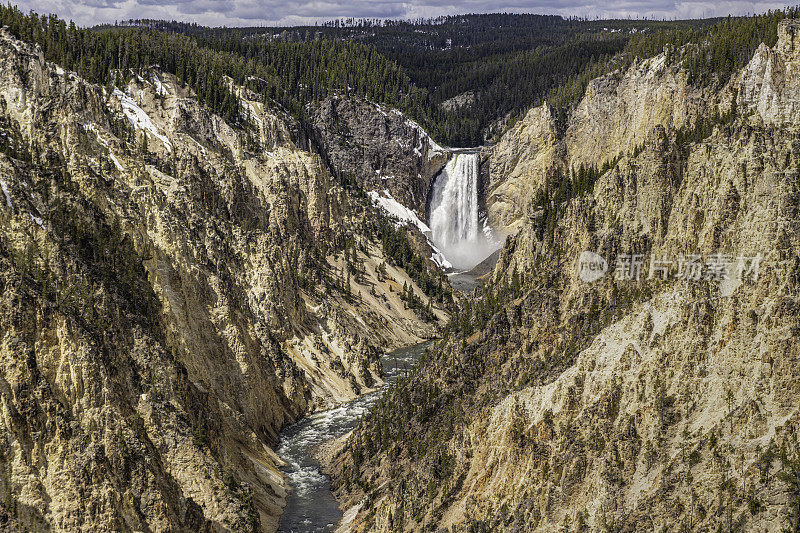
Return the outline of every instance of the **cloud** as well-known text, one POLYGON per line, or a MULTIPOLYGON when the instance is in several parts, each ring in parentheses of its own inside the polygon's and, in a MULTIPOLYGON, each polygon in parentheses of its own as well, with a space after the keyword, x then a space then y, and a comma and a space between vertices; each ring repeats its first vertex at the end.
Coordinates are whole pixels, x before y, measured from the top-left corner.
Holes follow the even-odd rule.
POLYGON ((42 14, 53 13, 85 26, 137 18, 179 20, 213 26, 295 25, 308 24, 339 18, 412 18, 467 13, 506 12, 554 14, 595 18, 656 18, 677 19, 758 13, 786 6, 779 2, 725 0, 715 1, 625 0, 600 0, 593 2, 585 0, 500 0, 496 4, 482 0, 352 0, 346 2, 331 0, 19 0, 19 9, 24 11, 33 10, 42 14))

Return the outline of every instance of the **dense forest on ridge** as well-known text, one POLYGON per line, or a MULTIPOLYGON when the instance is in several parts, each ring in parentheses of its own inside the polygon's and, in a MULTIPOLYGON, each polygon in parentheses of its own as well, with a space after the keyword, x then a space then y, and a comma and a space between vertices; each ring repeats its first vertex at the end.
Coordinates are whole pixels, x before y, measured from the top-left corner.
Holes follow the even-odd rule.
POLYGON ((54 16, 26 15, 14 6, 0 6, 0 24, 7 25, 16 36, 39 43, 47 57, 95 83, 123 85, 125 79, 153 65, 175 74, 196 92, 200 100, 230 121, 247 123, 223 81, 224 75, 262 95, 264 102, 276 101, 305 125, 306 105, 335 94, 359 96, 394 107, 420 123, 438 141, 451 146, 474 146, 490 140, 531 106, 547 101, 563 115, 577 101, 591 78, 661 52, 667 46, 696 45, 689 60, 694 83, 711 84, 741 66, 762 41, 774 45, 778 19, 795 15, 795 10, 770 12, 760 16, 684 21, 590 21, 549 16, 471 15, 419 21, 341 21, 320 26, 292 28, 206 28, 193 24, 144 20, 83 30, 54 16), (472 92, 467 104, 444 107, 442 102, 472 92))

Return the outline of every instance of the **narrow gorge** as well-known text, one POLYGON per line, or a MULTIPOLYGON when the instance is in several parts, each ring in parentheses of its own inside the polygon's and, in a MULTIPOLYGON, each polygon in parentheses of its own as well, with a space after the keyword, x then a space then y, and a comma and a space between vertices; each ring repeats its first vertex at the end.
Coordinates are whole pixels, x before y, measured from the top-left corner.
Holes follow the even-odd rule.
POLYGON ((447 282, 436 266, 423 255, 425 244, 346 188, 311 150, 299 124, 277 107, 264 106, 250 90, 224 79, 256 129, 247 131, 206 110, 174 75, 151 67, 129 77, 127 84, 110 91, 44 59, 42 49, 0 31, 0 151, 2 298, 0 358, 2 362, 0 432, 4 523, 13 529, 94 530, 276 530, 289 487, 276 452, 280 430, 308 413, 337 406, 382 383, 381 352, 432 338, 447 316, 447 282))
POLYGON ((484 153, 488 218, 511 232, 489 281, 455 315, 432 357, 370 412, 329 464, 334 491, 347 510, 350 531, 646 531, 794 531, 798 526, 798 440, 800 381, 798 374, 798 175, 797 110, 799 22, 787 18, 776 24, 774 45, 760 44, 740 68, 706 86, 697 82, 694 59, 704 42, 672 48, 592 80, 566 119, 547 103, 531 109, 484 153), (592 252, 597 270, 590 276, 580 275, 582 253, 592 252), (686 273, 691 257, 698 275, 686 273))
POLYGON ((800 7, 744 16, 687 20, 609 19, 495 13, 406 20, 339 19, 306 26, 206 27, 190 22, 189 12, 212 9, 187 0, 185 22, 143 19, 81 27, 67 20, 0 4, 0 530, 12 532, 369 532, 800 531, 800 7))
MULTIPOLYGON (((299 531, 316 532, 333 531, 339 522, 352 518, 343 516, 330 488, 330 482, 321 471, 319 456, 325 448, 333 445, 356 427, 359 421, 379 399, 385 388, 403 374, 408 375, 414 364, 430 343, 424 343, 384 354, 382 360, 386 382, 378 389, 335 408, 310 415, 285 429, 281 434, 277 454, 287 465, 283 468, 289 480, 290 491, 278 531, 299 531)), ((486 225, 485 215, 481 228, 479 217, 479 150, 467 151, 458 150, 450 152, 450 157, 433 181, 429 200, 430 222, 425 226, 411 209, 396 202, 387 190, 383 195, 375 193, 369 197, 388 214, 420 230, 429 240, 435 254, 441 254, 440 266, 447 271, 468 270, 484 259, 501 245, 495 241, 491 228, 486 225)))

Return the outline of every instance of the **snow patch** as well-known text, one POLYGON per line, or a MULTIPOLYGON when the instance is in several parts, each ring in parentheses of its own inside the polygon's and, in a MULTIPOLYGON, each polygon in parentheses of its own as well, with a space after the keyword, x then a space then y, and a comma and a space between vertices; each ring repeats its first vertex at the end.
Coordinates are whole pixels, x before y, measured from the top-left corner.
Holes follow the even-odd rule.
POLYGON ((431 240, 432 232, 428 225, 421 221, 414 211, 397 202, 391 195, 388 190, 384 190, 382 195, 376 191, 370 191, 368 194, 371 200, 389 214, 399 219, 398 225, 404 223, 408 223, 419 229, 427 239, 433 251, 430 259, 442 269, 447 269, 452 268, 452 264, 447 260, 442 252, 435 246, 431 240))
POLYGON ((431 256, 431 260, 441 268, 444 269, 452 269, 453 265, 449 262, 441 251, 429 240, 429 244, 432 248, 433 252, 431 256))
POLYGON ((135 128, 143 130, 162 141, 168 151, 172 152, 172 146, 170 141, 165 135, 161 134, 146 112, 137 105, 133 99, 115 87, 113 94, 119 101, 127 118, 135 128))
POLYGON ((407 222, 415 226, 424 234, 431 232, 430 228, 423 222, 422 222, 412 210, 402 205, 394 199, 388 190, 384 190, 382 195, 375 191, 370 191, 368 194, 372 201, 388 213, 399 219, 402 222, 407 222))
POLYGON ((100 132, 93 123, 89 123, 86 127, 95 134, 97 138, 99 143, 108 150, 110 158, 120 172, 124 172, 124 168, 116 157, 111 151, 110 147, 106 141, 100 136, 100 132))
POLYGON ((264 130, 264 125, 259 112, 255 105, 252 102, 245 99, 241 100, 248 112, 249 117, 256 122, 261 129, 264 130))
POLYGON ((2 190, 5 196, 7 205, 9 209, 13 212, 13 206, 10 193, 7 186, 6 182, 2 180, 0 180, 0 188, 2 188, 2 190))
POLYGON ((120 172, 124 172, 124 168, 114 154, 109 151, 109 155, 112 161, 120 172))
POLYGON ((193 137, 189 135, 187 135, 187 136, 199 149, 204 156, 208 154, 204 146, 193 137))
MULTIPOLYGON (((432 139, 428 134, 419 124, 405 116, 402 112, 394 108, 389 111, 396 116, 403 117, 406 125, 410 128, 418 132, 418 144, 414 148, 415 155, 421 157, 425 141, 429 146, 428 155, 429 160, 435 156, 448 152, 432 139)), ((388 117, 389 115, 384 109, 382 105, 368 100, 383 116, 388 117)))
MULTIPOLYGON (((431 159, 436 155, 442 154, 446 152, 446 150, 433 140, 423 128, 417 123, 409 118, 405 117, 405 124, 418 132, 419 138, 419 143, 414 150, 416 155, 421 156, 421 150, 425 141, 427 141, 429 146, 428 154, 428 158, 431 159)), ((402 113, 398 112, 397 113, 402 116, 402 113)))
POLYGON ((388 115, 383 109, 381 105, 376 103, 373 103, 373 104, 376 108, 384 117, 388 117, 388 115))
POLYGON ((157 94, 164 96, 168 95, 167 87, 154 72, 153 77, 153 83, 155 87, 157 94))

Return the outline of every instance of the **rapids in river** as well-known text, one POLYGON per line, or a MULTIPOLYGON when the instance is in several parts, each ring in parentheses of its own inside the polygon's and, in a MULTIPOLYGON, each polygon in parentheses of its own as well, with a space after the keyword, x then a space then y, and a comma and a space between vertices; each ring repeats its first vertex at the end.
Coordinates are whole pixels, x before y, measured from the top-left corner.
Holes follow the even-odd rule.
MULTIPOLYGON (((290 533, 329 532, 334 530, 342 515, 330 489, 330 480, 321 471, 313 456, 314 452, 321 444, 345 434, 354 428, 360 419, 380 397, 387 385, 379 389, 333 409, 309 415, 281 432, 277 453, 288 465, 283 469, 291 487, 279 528, 279 532, 290 533)), ((392 383, 402 372, 410 369, 431 342, 424 343, 384 354, 382 361, 386 384, 392 383)))

